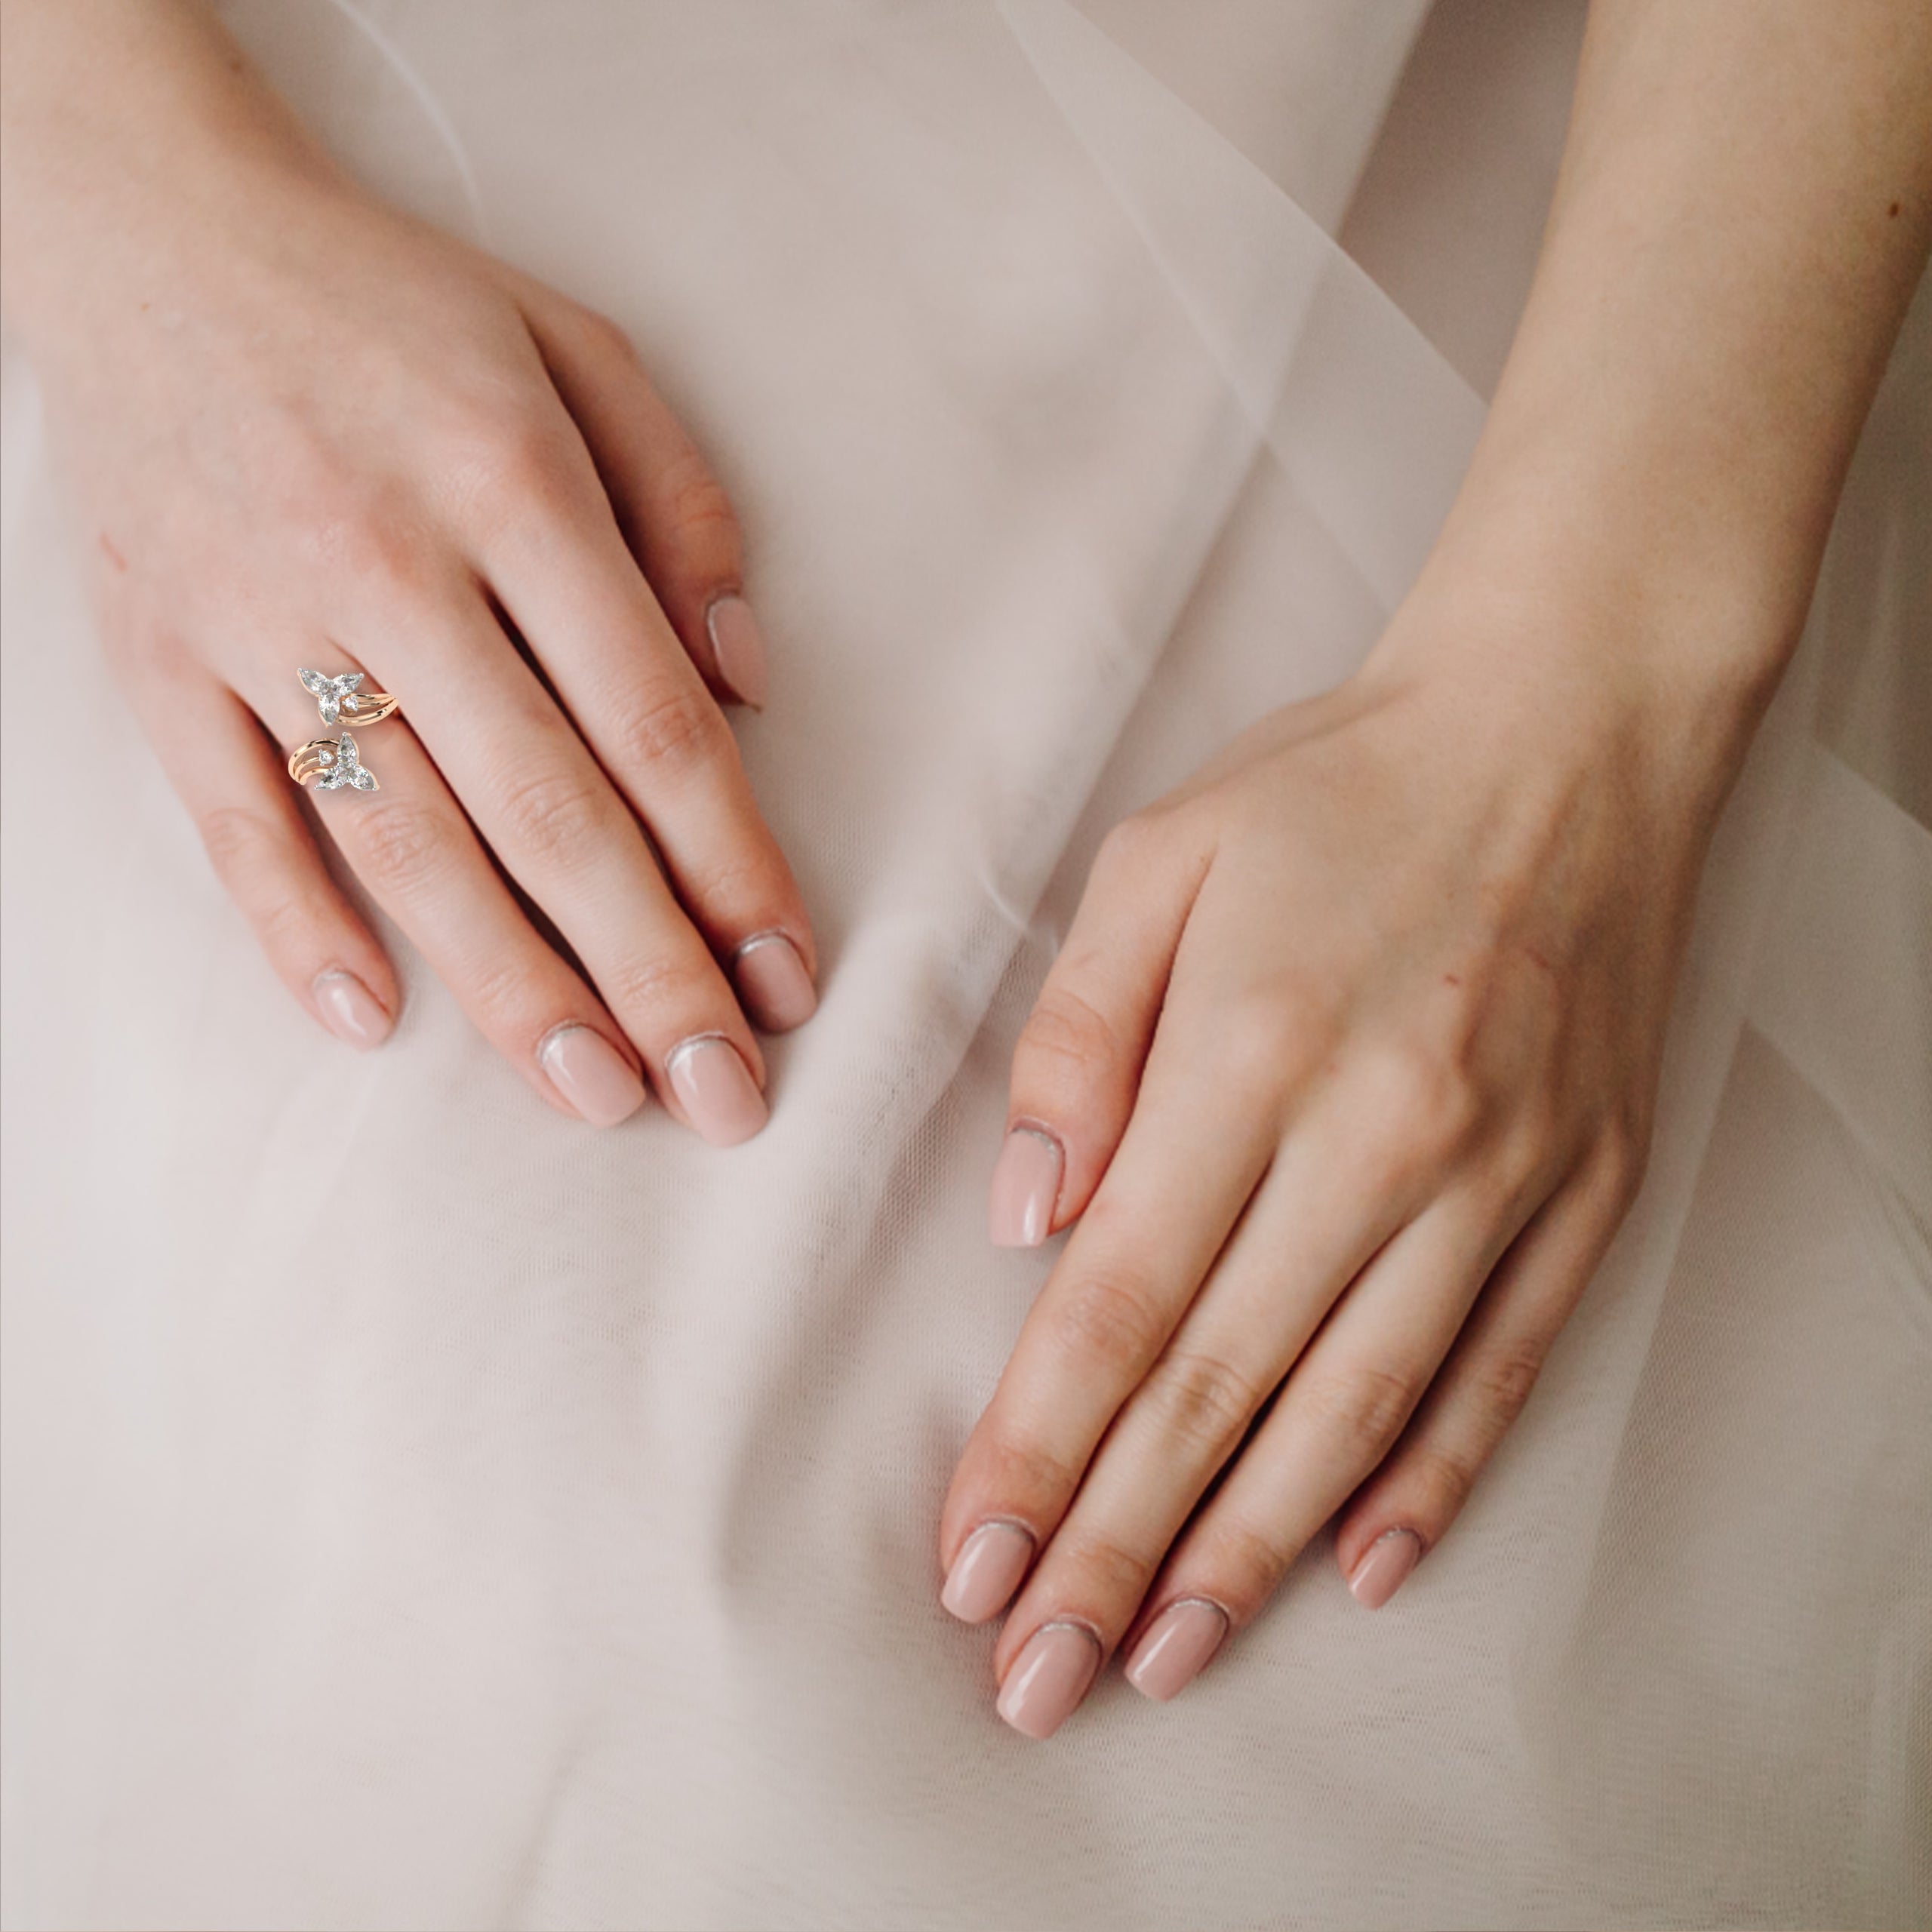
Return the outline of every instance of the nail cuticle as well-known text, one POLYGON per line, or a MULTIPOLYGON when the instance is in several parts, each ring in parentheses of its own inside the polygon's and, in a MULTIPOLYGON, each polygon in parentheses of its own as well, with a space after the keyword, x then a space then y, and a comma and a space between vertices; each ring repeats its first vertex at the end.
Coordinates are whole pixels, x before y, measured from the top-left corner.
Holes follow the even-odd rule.
POLYGON ((1037 1544, 1039 1540, 1038 1534, 1032 1524, 1016 1516, 1004 1515, 991 1515, 981 1518, 975 1524, 972 1534, 977 1534, 980 1529, 995 1525, 1008 1527, 1020 1531, 1037 1544))
POLYGON ((582 1021, 566 1021, 552 1026, 538 1041, 534 1057, 552 1088, 580 1117, 600 1128, 615 1125, 643 1105, 646 1090, 641 1075, 617 1046, 598 1029, 582 1021))
POLYGON ((995 1246, 1032 1248, 1042 1244, 1051 1232, 1064 1183, 1066 1168, 1064 1149, 1058 1139, 1039 1124, 1023 1118, 1009 1124, 992 1175, 989 1204, 989 1232, 995 1246))
POLYGON ((1366 1547, 1348 1577, 1348 1589, 1364 1607, 1374 1611, 1384 1606, 1404 1582, 1426 1552, 1426 1544, 1420 1533, 1408 1525, 1392 1525, 1375 1537, 1366 1547))
POLYGON ((755 949, 776 941, 792 944, 789 937, 783 929, 774 928, 755 932, 740 942, 732 949, 728 959, 736 961, 755 949))
POLYGON ((672 1075, 681 1063, 703 1046, 714 1041, 731 1046, 730 1036, 721 1032, 712 1031, 687 1036, 673 1045, 666 1054, 664 1064, 667 1076, 672 1075))
POLYGON ((554 1048, 560 1042, 563 1036, 571 1032, 594 1031, 581 1021, 558 1023, 540 1038, 535 1051, 535 1057, 540 1066, 546 1066, 554 1048))
POLYGON ((1179 1694, 1218 1654, 1233 1629, 1232 1617, 1225 1605, 1204 1595, 1193 1594, 1172 1598, 1146 1625, 1128 1657, 1122 1674, 1132 1687, 1153 1701, 1163 1703, 1179 1694), (1212 1629, 1204 1631, 1200 1619, 1188 1617, 1186 1612, 1204 1609, 1213 1614, 1212 1629))
POLYGON ((1105 1661, 1105 1645, 1096 1628, 1083 1620, 1063 1617, 1047 1620, 1031 1632, 1002 1680, 996 1703, 998 1714, 1010 1727, 1038 1741, 1052 1735, 1083 1701, 1105 1661), (1054 1641, 1057 1632, 1077 1630, 1088 1641, 1070 1651, 1066 1644, 1054 1641))
POLYGON ((380 1044, 394 1029, 394 1017, 374 995, 358 975, 346 968, 334 968, 319 972, 311 982, 311 992, 317 1014, 337 1038, 361 1050, 380 1044))
POLYGON ((1038 1539, 1031 1527, 1013 1518, 990 1517, 979 1521, 961 1541, 941 1587, 940 1602, 947 1612, 967 1623, 981 1623, 999 1613, 1011 1600, 1038 1552, 1038 1539))
POLYGON ((1199 1604, 1216 1612, 1229 1630, 1232 1629, 1232 1617, 1226 1606, 1216 1600, 1198 1593, 1189 1593, 1170 1598, 1149 1622, 1139 1641, 1144 1641, 1146 1634, 1174 1609, 1186 1604, 1199 1604))
POLYGON ((1030 1645, 1040 1634, 1048 1630, 1063 1629, 1077 1630, 1088 1637, 1094 1646, 1097 1657, 1105 1660, 1106 1645, 1096 1626, 1084 1620, 1069 1617, 1057 1617, 1044 1620, 1035 1627, 1027 1639, 1027 1645, 1030 1645))
POLYGON ((759 627, 741 589, 734 587, 718 593, 706 608, 703 620, 718 679, 739 699, 754 710, 761 710, 766 694, 766 654, 759 627))
POLYGON ((708 1143, 721 1147, 734 1146, 759 1131, 768 1118, 768 1108, 759 1083, 730 1037, 721 1031, 708 1031, 686 1037, 673 1045, 664 1057, 665 1074, 691 1125, 708 1143))
POLYGON ((1087 1637, 1093 1644, 1097 1660, 1104 1660, 1106 1653, 1104 1644, 1094 1626, 1077 1618, 1062 1617, 1048 1619, 1035 1626, 1017 1652, 1004 1675, 999 1681, 999 1690, 1002 1697, 1027 1654, 1043 1633, 1057 1629, 1075 1629, 1087 1637))

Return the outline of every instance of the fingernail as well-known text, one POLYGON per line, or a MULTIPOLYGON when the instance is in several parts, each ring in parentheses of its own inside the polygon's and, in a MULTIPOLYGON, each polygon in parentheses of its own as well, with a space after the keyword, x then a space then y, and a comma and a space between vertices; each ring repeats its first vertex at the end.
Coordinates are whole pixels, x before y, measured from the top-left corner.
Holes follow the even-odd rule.
POLYGON ((720 1147, 737 1144, 757 1133, 769 1117, 765 1100, 735 1048, 721 1035, 703 1035, 682 1041, 672 1049, 665 1063, 672 1086, 697 1131, 709 1143, 720 1147))
POLYGON ((1097 1637, 1083 1625, 1051 1622, 1038 1630, 1025 1646, 1008 1674, 995 1706, 999 1716, 1012 1727, 1037 1740, 1050 1737, 1079 1704, 1098 1670, 1101 1654, 1097 1637))
POLYGON ((995 1615, 1010 1600, 1030 1564, 1035 1546, 1032 1534, 1017 1524, 994 1521, 981 1525, 967 1539, 948 1573, 940 1598, 943 1607, 954 1617, 971 1625, 981 1623, 995 1615))
POLYGON ((1042 1129, 1018 1126, 1008 1133, 995 1170, 991 1186, 989 1224, 992 1244, 1004 1247, 1032 1247, 1046 1239, 1060 1186, 1064 1159, 1059 1142, 1042 1129))
POLYGON ((1372 1610, 1380 1608, 1386 1603, 1416 1566, 1423 1552, 1421 1540, 1416 1533, 1404 1527, 1385 1531, 1369 1548, 1349 1578, 1349 1586, 1359 1603, 1372 1610))
POLYGON ((539 1045, 538 1061, 559 1093, 586 1121, 597 1126, 613 1126, 632 1114, 643 1103, 646 1091, 642 1080, 608 1040, 595 1029, 580 1023, 567 1023, 552 1029, 539 1045))
POLYGON ((734 955, 736 986, 754 1023, 766 1032, 783 1032, 801 1024, 816 1010, 817 995, 801 955, 785 934, 776 931, 755 935, 739 946, 734 955))
POLYGON ((1217 1651, 1229 1632, 1229 1620, 1220 1607, 1202 1598, 1179 1600, 1162 1613, 1138 1642, 1124 1672, 1129 1684, 1152 1700, 1166 1702, 1189 1683, 1217 1651))
POLYGON ((357 1048, 366 1049, 380 1044, 392 1031, 393 1020, 356 976, 343 969, 331 969, 318 976, 312 986, 318 1012, 326 1024, 337 1036, 357 1048))
POLYGON ((706 622, 721 678, 740 699, 755 709, 761 709, 766 697, 766 655, 760 629, 748 603, 742 595, 733 593, 715 598, 706 611, 706 622))

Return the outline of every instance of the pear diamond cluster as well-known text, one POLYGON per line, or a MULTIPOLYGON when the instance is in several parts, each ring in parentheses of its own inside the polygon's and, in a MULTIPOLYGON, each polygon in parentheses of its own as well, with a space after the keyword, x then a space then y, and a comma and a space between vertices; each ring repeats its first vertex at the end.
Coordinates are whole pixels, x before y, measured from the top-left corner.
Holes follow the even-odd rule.
POLYGON ((332 749, 325 746, 317 751, 315 761, 325 773, 317 780, 315 789, 318 790, 340 789, 347 786, 363 792, 377 789, 377 782, 373 773, 361 765, 355 739, 345 730, 334 743, 332 749))
POLYGON ((314 739, 300 746, 288 761, 290 775, 296 782, 318 791, 348 789, 368 793, 380 789, 375 774, 361 764, 356 741, 346 727, 346 719, 360 724, 374 724, 394 713, 398 701, 388 694, 364 689, 365 673, 355 671, 334 677, 305 667, 297 672, 300 682, 317 702, 322 724, 337 729, 337 737, 314 739))
POLYGON ((322 724, 330 726, 337 725, 343 710, 355 714, 361 706, 358 689, 364 682, 365 674, 358 671, 334 678, 304 668, 297 672, 300 681, 317 699, 322 724))

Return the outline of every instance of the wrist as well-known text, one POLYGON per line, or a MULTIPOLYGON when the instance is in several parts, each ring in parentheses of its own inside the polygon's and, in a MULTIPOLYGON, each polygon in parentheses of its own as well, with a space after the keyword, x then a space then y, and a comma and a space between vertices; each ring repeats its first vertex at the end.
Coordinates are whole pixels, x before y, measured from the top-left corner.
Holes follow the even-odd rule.
POLYGON ((177 300, 185 273, 220 254, 223 241, 302 189, 349 192, 348 178, 275 95, 255 75, 211 19, 189 8, 122 5, 106 15, 89 0, 8 10, 10 75, 0 115, 4 134, 7 320, 38 361, 83 358, 104 331, 177 300))
POLYGON ((1768 503, 1697 437, 1680 437, 1670 420, 1645 422, 1640 394, 1608 402, 1593 393, 1540 409, 1529 383, 1506 380, 1460 492, 1422 574, 1370 661, 1374 671, 1422 675, 1433 668, 1520 688, 1595 730, 1642 734, 1661 757, 1710 767, 1713 785, 1727 788, 1795 648, 1807 609, 1828 521, 1810 503, 1768 503))
POLYGON ((1774 588, 1729 558, 1711 557, 1703 568, 1650 565, 1640 545, 1526 478, 1495 491, 1473 476, 1422 574, 1362 669, 1364 680, 1386 688, 1436 686, 1450 706, 1454 730, 1473 747, 1485 743, 1505 765, 1600 771, 1669 819, 1708 827, 1726 798, 1794 644, 1798 623, 1774 588))

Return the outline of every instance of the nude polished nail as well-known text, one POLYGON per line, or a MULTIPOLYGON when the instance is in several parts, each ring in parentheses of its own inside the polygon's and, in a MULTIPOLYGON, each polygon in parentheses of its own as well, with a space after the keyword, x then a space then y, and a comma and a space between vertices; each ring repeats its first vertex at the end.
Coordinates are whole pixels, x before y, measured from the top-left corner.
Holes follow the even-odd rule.
POLYGON ((980 1623, 998 1613, 1011 1599, 1032 1561, 1035 1545, 1032 1534, 1019 1524, 996 1521, 983 1524, 967 1538, 948 1573, 940 1598, 942 1606, 953 1616, 968 1623, 980 1623))
POLYGON ((353 1046, 366 1050, 380 1043, 392 1029, 393 1020, 356 976, 343 969, 331 969, 318 976, 312 987, 318 1011, 333 1033, 353 1046))
POLYGON ((1414 1569, 1423 1554, 1421 1540, 1413 1530, 1396 1527, 1383 1534, 1361 1558, 1349 1579, 1349 1587, 1358 1601, 1370 1609, 1379 1609, 1386 1603, 1414 1569))
POLYGON ((735 1048, 721 1035, 705 1034, 679 1043, 667 1056, 666 1065, 671 1084, 695 1129, 709 1143, 719 1147, 735 1145, 755 1135, 769 1118, 766 1102, 735 1048))
POLYGON ((540 1043, 537 1058, 554 1087, 580 1116, 594 1126, 613 1126, 638 1110, 647 1093, 642 1079, 607 1039, 593 1029, 580 1023, 571 1023, 553 1029, 540 1043))
POLYGON ((784 1032, 801 1024, 817 1008, 817 994, 801 955, 785 934, 774 932, 757 934, 740 944, 734 955, 735 985, 753 1023, 768 1032, 784 1032))
POLYGON ((716 598, 706 611, 706 622, 721 678, 740 699, 755 709, 761 709, 766 700, 767 661, 761 630, 746 600, 734 592, 716 598))
POLYGON ((1187 1598, 1174 1603, 1149 1626, 1136 1647, 1123 1672, 1130 1684, 1151 1699, 1163 1702, 1174 1697, 1192 1680, 1212 1657, 1229 1633, 1229 1620, 1221 1607, 1201 1598, 1187 1598))
POLYGON ((1066 1622, 1052 1622, 1041 1626, 1028 1641, 1007 1675, 995 1707, 1000 1717, 1011 1727, 1035 1740, 1050 1737, 1079 1704, 1097 1672, 1102 1656, 1099 1640, 1086 1626, 1066 1622))
POLYGON ((1065 1164, 1060 1143, 1042 1129, 1018 1125, 1008 1132, 993 1174, 989 1200, 989 1230, 993 1244, 1003 1247, 1030 1247, 1041 1244, 1048 1235, 1065 1164))

